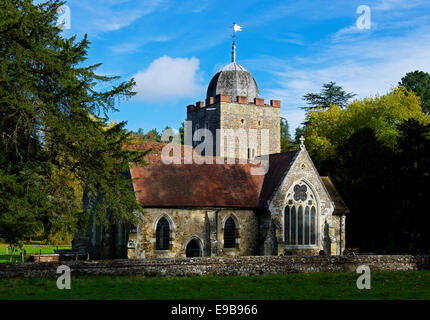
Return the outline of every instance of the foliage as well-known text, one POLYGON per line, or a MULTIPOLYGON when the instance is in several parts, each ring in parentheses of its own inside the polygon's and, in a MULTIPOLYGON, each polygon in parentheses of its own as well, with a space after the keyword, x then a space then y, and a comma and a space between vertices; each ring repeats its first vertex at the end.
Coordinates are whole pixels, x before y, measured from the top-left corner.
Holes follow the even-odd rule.
POLYGON ((306 146, 321 175, 329 175, 352 213, 347 218, 347 246, 360 248, 360 251, 386 253, 408 253, 427 252, 429 240, 426 229, 429 221, 422 208, 427 206, 425 201, 429 198, 430 182, 430 165, 428 157, 430 130, 430 117, 422 112, 419 98, 412 92, 403 87, 399 87, 385 95, 353 102, 345 110, 335 106, 325 110, 321 108, 308 111, 307 116, 308 121, 305 128, 306 146), (366 237, 362 236, 365 231, 366 237))
POLYGON ((294 144, 289 133, 289 125, 286 119, 282 118, 280 120, 280 128, 281 134, 280 132, 281 148, 281 152, 283 152, 291 150, 296 149, 297 146, 294 144))
POLYGON ((184 145, 185 143, 185 135, 184 122, 182 122, 181 125, 180 129, 179 127, 179 132, 181 140, 181 145, 184 145))
POLYGON ((416 70, 408 73, 403 77, 399 83, 399 85, 403 86, 407 89, 414 92, 421 98, 423 111, 428 114, 430 113, 430 74, 426 72, 416 70))
POLYGON ((144 141, 161 142, 161 137, 163 133, 167 130, 172 128, 170 126, 166 126, 160 134, 156 128, 150 130, 145 134, 142 128, 140 128, 135 132, 131 132, 134 141, 144 141))
POLYGON ((122 146, 131 138, 124 128, 125 122, 108 124, 107 113, 116 110, 115 104, 122 98, 129 98, 135 94, 132 90, 134 80, 123 82, 101 91, 96 91, 107 82, 117 81, 118 77, 99 76, 95 72, 100 64, 84 66, 89 46, 86 35, 80 42, 74 38, 64 39, 56 26, 57 10, 63 3, 57 0, 52 0, 36 5, 29 0, 3 0, 0 5, 0 141, 0 236, 14 245, 41 233, 48 240, 53 234, 72 233, 80 223, 86 223, 91 212, 100 218, 105 218, 109 206, 109 217, 134 220, 133 211, 140 208, 130 187, 130 181, 119 173, 128 170, 129 162, 143 163, 144 152, 125 150, 122 146), (80 197, 84 188, 87 196, 102 195, 105 200, 103 204, 89 201, 83 210, 80 197))
POLYGON ((303 96, 303 100, 305 100, 309 106, 303 109, 314 109, 320 107, 325 109, 329 108, 333 105, 337 105, 338 107, 343 108, 347 105, 349 100, 357 95, 353 93, 348 93, 343 90, 341 86, 337 86, 335 82, 331 82, 322 85, 323 90, 319 93, 308 93, 303 96))
POLYGON ((420 99, 412 92, 407 91, 404 87, 399 87, 384 95, 354 101, 347 108, 343 109, 335 105, 328 109, 318 108, 314 110, 309 110, 306 114, 307 124, 304 130, 304 134, 306 139, 306 148, 313 154, 315 150, 319 157, 323 159, 333 157, 336 153, 336 148, 343 143, 352 135, 357 131, 365 127, 370 128, 374 130, 378 141, 394 150, 396 147, 397 139, 399 132, 397 125, 405 119, 415 119, 424 124, 430 121, 429 117, 424 114, 420 105, 420 99))

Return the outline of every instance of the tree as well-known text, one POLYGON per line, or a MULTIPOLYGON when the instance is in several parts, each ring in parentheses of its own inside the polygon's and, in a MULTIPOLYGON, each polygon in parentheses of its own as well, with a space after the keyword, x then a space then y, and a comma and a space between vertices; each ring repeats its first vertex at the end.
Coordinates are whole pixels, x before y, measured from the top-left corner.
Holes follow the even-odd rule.
POLYGON ((392 209, 392 196, 389 182, 393 172, 392 165, 394 157, 394 152, 378 140, 374 130, 363 126, 338 146, 336 158, 332 164, 330 176, 351 212, 347 219, 346 241, 349 247, 358 248, 363 252, 372 252, 394 246, 393 227, 392 220, 395 213, 392 209), (366 236, 362 237, 364 232, 366 236))
POLYGON ((184 145, 185 143, 184 141, 185 137, 184 126, 184 122, 182 122, 181 125, 180 129, 179 127, 179 132, 181 139, 181 144, 184 145))
POLYGON ((420 103, 420 99, 412 92, 408 92, 404 87, 398 87, 385 95, 353 101, 347 108, 343 109, 337 106, 333 106, 328 109, 318 108, 314 110, 309 110, 306 114, 307 124, 304 131, 304 135, 306 139, 306 147, 313 157, 315 162, 322 161, 336 156, 336 148, 349 138, 353 133, 362 128, 367 127, 373 129, 378 140, 393 150, 396 148, 399 131, 397 125, 407 118, 415 119, 423 124, 429 123, 430 119, 427 115, 423 113, 420 103))
POLYGON ((398 85, 404 86, 407 89, 414 92, 421 98, 423 111, 428 114, 430 113, 430 74, 426 72, 420 71, 419 70, 407 73, 401 80, 398 85))
POLYGON ((301 138, 304 134, 305 129, 305 125, 301 125, 303 126, 298 126, 295 131, 294 139, 294 143, 297 145, 300 145, 300 136, 301 138))
POLYGON ((430 125, 421 123, 413 119, 409 119, 397 125, 400 132, 398 140, 398 148, 395 162, 396 166, 396 172, 392 184, 393 188, 392 199, 395 199, 395 208, 398 213, 394 220, 396 233, 396 238, 403 244, 408 252, 419 252, 428 254, 430 238, 427 228, 430 223, 430 218, 426 210, 422 210, 428 206, 427 202, 430 197, 430 160, 429 156, 430 144, 430 125))
POLYGON ((157 130, 155 127, 154 129, 150 130, 146 135, 146 140, 158 142, 162 141, 161 140, 161 135, 157 130))
POLYGON ((429 198, 430 170, 428 155, 430 148, 430 117, 422 111, 420 99, 412 92, 401 86, 384 95, 355 101, 343 109, 335 105, 328 109, 319 108, 308 111, 306 115, 308 123, 304 130, 307 148, 320 174, 330 176, 351 212, 347 219, 347 242, 349 247, 358 247, 361 251, 387 253, 406 253, 427 252, 429 240, 425 227, 429 222, 427 216, 421 208, 427 205, 425 201, 429 198))
POLYGON ((79 42, 74 38, 64 39, 56 26, 57 10, 64 2, 52 0, 37 5, 28 0, 3 0, 0 6, 0 150, 0 236, 12 244, 20 243, 41 232, 45 238, 60 230, 74 230, 81 223, 85 223, 92 213, 99 219, 105 219, 108 207, 111 219, 124 219, 134 222, 133 212, 140 209, 127 178, 119 173, 128 170, 130 162, 143 163, 146 152, 129 150, 123 147, 130 139, 130 135, 124 128, 125 122, 109 124, 107 114, 116 110, 115 104, 121 99, 133 96, 134 79, 118 83, 118 77, 99 76, 95 72, 100 64, 84 66, 89 46, 89 42, 86 36, 79 42), (87 194, 103 194, 104 203, 89 203, 84 211, 76 192, 76 184, 85 189, 87 194), (97 90, 103 83, 117 81, 117 85, 102 91, 97 90))
POLYGON ((281 117, 280 122, 280 127, 281 135, 280 133, 281 143, 281 152, 284 152, 290 150, 295 147, 294 146, 291 137, 289 133, 289 126, 288 121, 284 118, 281 117))
POLYGON ((330 82, 326 84, 323 84, 321 93, 308 93, 303 96, 303 100, 305 100, 309 106, 302 108, 307 110, 314 109, 318 107, 329 108, 333 105, 337 105, 338 107, 343 108, 347 105, 349 100, 357 94, 351 93, 347 93, 343 90, 341 86, 337 86, 335 82, 330 82))

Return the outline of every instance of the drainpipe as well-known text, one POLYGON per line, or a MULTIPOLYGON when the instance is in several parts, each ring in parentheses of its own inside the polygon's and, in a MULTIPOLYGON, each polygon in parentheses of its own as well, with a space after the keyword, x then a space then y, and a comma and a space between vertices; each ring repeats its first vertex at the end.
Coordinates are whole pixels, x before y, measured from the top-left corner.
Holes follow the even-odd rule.
POLYGON ((343 215, 341 215, 340 218, 340 225, 339 223, 340 227, 340 255, 342 255, 342 227, 343 215))
POLYGON ((218 233, 218 214, 219 210, 216 210, 215 215, 215 227, 216 243, 216 256, 218 256, 218 252, 219 252, 218 248, 219 244, 218 233))

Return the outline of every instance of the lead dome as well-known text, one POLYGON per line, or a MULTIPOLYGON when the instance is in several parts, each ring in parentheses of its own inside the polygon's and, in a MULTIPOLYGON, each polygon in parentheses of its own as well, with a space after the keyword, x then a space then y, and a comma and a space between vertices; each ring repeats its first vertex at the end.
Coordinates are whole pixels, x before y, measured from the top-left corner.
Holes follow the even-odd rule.
POLYGON ((232 103, 237 101, 237 96, 246 96, 249 102, 254 102, 254 98, 259 98, 259 90, 256 82, 250 73, 241 65, 235 62, 231 62, 216 73, 210 82, 207 91, 207 98, 214 97, 219 94, 230 95, 232 103))

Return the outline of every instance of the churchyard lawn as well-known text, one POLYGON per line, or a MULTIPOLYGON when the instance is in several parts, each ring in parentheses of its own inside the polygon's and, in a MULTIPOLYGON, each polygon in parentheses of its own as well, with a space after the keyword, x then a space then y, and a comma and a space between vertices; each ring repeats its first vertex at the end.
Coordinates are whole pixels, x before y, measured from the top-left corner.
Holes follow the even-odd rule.
POLYGON ((207 276, 185 277, 151 277, 129 276, 89 276, 71 277, 71 290, 58 290, 56 284, 56 278, 46 279, 0 279, 0 299, 182 299, 267 299, 271 300, 288 299, 430 299, 430 271, 403 271, 399 272, 371 272, 371 289, 357 290, 356 281, 360 274, 352 273, 318 273, 238 277, 207 276))
MULTIPOLYGON (((39 254, 41 249, 41 254, 47 254, 54 253, 54 250, 59 249, 71 249, 71 246, 65 245, 53 246, 55 245, 36 245, 31 244, 27 245, 23 245, 26 251, 26 260, 29 260, 30 255, 35 254, 39 254)), ((16 249, 13 253, 9 246, 5 244, 0 244, 0 263, 11 262, 21 262, 21 249, 16 249), (8 254, 6 254, 6 249, 8 246, 8 254)))

